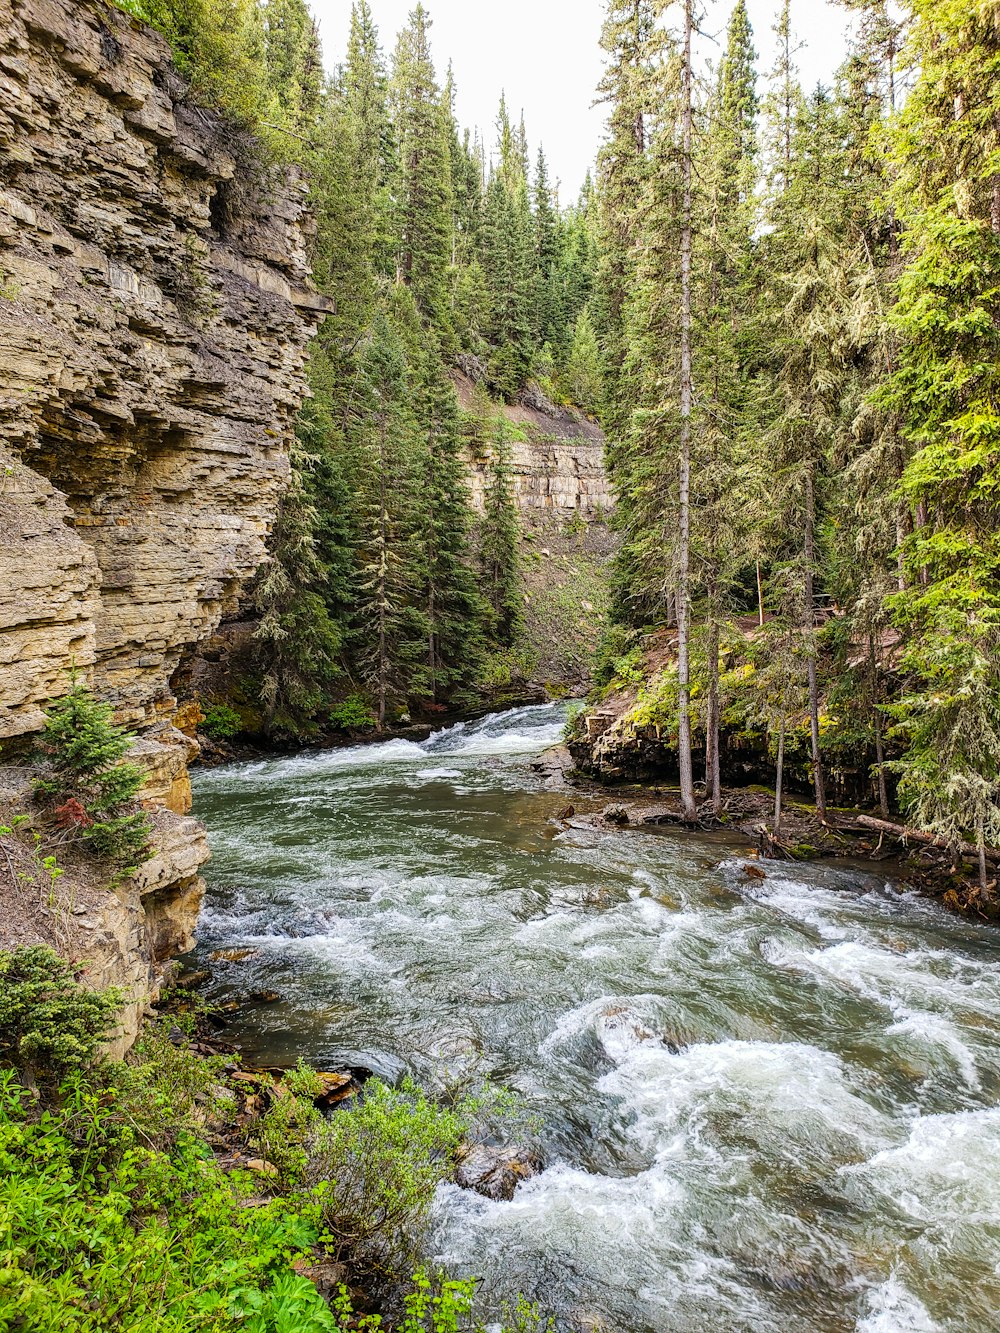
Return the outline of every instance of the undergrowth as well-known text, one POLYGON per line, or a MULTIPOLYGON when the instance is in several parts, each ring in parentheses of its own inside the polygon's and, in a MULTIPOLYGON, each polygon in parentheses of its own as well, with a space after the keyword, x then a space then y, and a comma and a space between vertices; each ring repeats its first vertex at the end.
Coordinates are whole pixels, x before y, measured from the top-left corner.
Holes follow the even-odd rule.
MULTIPOLYGON (((253 1075, 251 1097, 224 1057, 201 1057, 167 1023, 149 1024, 126 1061, 102 1060, 97 1046, 121 999, 113 991, 100 994, 77 987, 67 966, 43 948, 0 954, 0 1327, 18 1333, 341 1333, 396 1329, 400 1333, 484 1333, 475 1311, 477 1282, 428 1272, 419 1261, 433 1193, 451 1171, 455 1150, 485 1110, 482 1097, 440 1107, 410 1084, 394 1090, 375 1082, 325 1119, 312 1102, 322 1085, 305 1065, 280 1080, 253 1075), (391 1286, 393 1318, 356 1310, 357 1297, 343 1282, 328 1302, 306 1273, 320 1259, 343 1261, 343 1274, 371 1293, 391 1286), (212 1145, 240 1158, 247 1169, 226 1169, 212 1145), (37 1082, 19 1070, 29 1049, 37 1082)), ((534 1308, 520 1300, 504 1322, 512 1333, 542 1333, 548 1328, 534 1308)))

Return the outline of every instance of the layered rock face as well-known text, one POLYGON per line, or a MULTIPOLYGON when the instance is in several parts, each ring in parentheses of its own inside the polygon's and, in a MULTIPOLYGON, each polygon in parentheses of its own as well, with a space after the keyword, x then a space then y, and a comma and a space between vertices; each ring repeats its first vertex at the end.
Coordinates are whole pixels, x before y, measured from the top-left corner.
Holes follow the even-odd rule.
MULTIPOLYGON (((557 407, 538 394, 530 391, 519 402, 502 408, 511 426, 509 446, 513 486, 522 514, 532 522, 545 524, 545 519, 565 520, 579 516, 584 522, 603 521, 614 507, 614 496, 604 463, 604 435, 599 427, 576 410, 557 407)), ((470 484, 474 506, 482 511, 488 476, 484 458, 470 456, 470 484)), ((460 403, 467 409, 474 405, 474 384, 464 375, 457 375, 455 381, 460 403)))
MULTIPOLYGON (((173 726, 176 704, 170 681, 182 658, 236 608, 241 587, 259 565, 288 469, 287 454, 294 414, 304 395, 304 348, 326 304, 309 285, 306 252, 309 222, 303 185, 252 166, 254 146, 238 140, 217 117, 189 102, 162 38, 99 0, 0 0, 0 740, 38 730, 46 701, 64 692, 72 665, 144 735, 141 757, 151 770, 149 796, 182 818, 190 804, 186 768, 191 743, 173 726)), ((197 869, 173 830, 156 870, 143 869, 135 890, 167 912, 172 882, 195 911, 197 869)), ((182 948, 191 927, 173 923, 173 945, 182 948)), ((205 847, 193 827, 187 845, 205 847)))

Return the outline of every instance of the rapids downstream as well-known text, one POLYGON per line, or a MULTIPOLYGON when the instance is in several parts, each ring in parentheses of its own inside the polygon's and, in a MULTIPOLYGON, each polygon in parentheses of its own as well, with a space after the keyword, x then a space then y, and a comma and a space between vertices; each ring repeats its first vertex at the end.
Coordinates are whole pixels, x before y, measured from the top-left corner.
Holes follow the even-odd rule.
POLYGON ((547 821, 567 803, 531 771, 530 759, 560 737, 563 710, 541 705, 450 728, 420 745, 402 741, 229 766, 197 776, 195 813, 207 822, 214 850, 198 955, 246 946, 258 951, 243 963, 213 963, 212 999, 229 1000, 263 988, 281 993, 280 1003, 241 1009, 230 1030, 251 1062, 365 1066, 392 1080, 408 1070, 429 1088, 475 1068, 516 1089, 537 1118, 546 1169, 503 1204, 448 1186, 438 1194, 433 1245, 437 1260, 484 1277, 487 1306, 521 1290, 560 1317, 560 1327, 627 1333, 720 1330, 885 1333, 1000 1330, 1000 931, 967 923, 862 871, 828 866, 769 865, 765 882, 749 880, 738 845, 712 836, 559 830, 547 821))

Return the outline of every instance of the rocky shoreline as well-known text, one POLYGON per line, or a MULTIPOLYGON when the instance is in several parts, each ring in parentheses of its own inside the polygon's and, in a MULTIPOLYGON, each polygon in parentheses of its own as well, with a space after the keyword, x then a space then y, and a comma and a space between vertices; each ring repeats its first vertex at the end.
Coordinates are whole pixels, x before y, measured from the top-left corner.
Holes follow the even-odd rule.
POLYGON ((901 826, 895 834, 864 811, 850 808, 830 809, 824 823, 808 804, 786 796, 783 808, 781 839, 773 837, 774 791, 760 786, 723 787, 723 815, 716 815, 708 801, 702 802, 695 826, 684 821, 678 790, 666 783, 623 782, 610 787, 578 769, 572 747, 562 744, 542 754, 533 765, 549 789, 579 794, 591 805, 600 796, 607 802, 598 810, 578 812, 571 800, 559 821, 561 827, 608 831, 624 828, 656 835, 667 829, 695 833, 725 833, 744 841, 756 875, 766 874, 760 867, 769 860, 802 861, 837 859, 875 870, 903 890, 913 890, 942 902, 947 909, 987 922, 997 921, 998 911, 982 894, 972 872, 942 847, 907 841, 901 826), (869 818, 869 827, 858 821, 869 818))

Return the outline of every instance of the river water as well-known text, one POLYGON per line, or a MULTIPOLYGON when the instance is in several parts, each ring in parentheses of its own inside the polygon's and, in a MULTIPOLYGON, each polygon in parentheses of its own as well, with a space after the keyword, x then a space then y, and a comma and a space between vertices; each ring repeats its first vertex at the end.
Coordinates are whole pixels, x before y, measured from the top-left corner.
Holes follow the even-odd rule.
POLYGON ((738 844, 677 834, 559 830, 549 822, 568 798, 545 789, 529 761, 561 734, 562 710, 542 705, 447 729, 421 745, 403 741, 229 766, 196 776, 196 813, 208 823, 214 852, 198 953, 247 946, 259 952, 241 963, 212 963, 214 999, 270 988, 281 1002, 240 1009, 231 1032, 257 1062, 367 1066, 392 1079, 407 1070, 430 1087, 475 1068, 515 1088, 538 1117, 546 1169, 503 1204, 448 1186, 437 1197, 435 1258, 485 1279, 486 1304, 522 1290, 573 1327, 617 1333, 720 1330, 890 1333, 1000 1329, 1000 933, 950 916, 933 904, 892 891, 878 876, 843 867, 767 865, 765 882, 749 879, 738 844))

